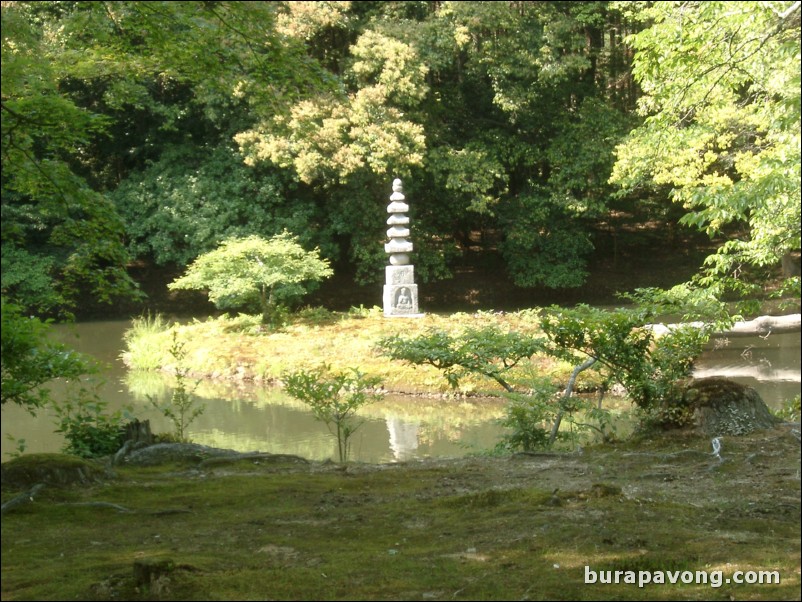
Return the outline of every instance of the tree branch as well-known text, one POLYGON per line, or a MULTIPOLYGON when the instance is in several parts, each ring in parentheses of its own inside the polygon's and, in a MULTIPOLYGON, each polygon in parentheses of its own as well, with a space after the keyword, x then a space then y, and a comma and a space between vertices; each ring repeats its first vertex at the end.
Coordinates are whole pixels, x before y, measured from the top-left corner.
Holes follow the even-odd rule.
POLYGON ((593 366, 598 360, 594 357, 589 357, 585 362, 575 367, 568 382, 563 396, 560 410, 556 417, 550 433, 548 445, 551 446, 555 440, 559 429, 564 412, 565 402, 571 397, 575 383, 579 373, 593 366))

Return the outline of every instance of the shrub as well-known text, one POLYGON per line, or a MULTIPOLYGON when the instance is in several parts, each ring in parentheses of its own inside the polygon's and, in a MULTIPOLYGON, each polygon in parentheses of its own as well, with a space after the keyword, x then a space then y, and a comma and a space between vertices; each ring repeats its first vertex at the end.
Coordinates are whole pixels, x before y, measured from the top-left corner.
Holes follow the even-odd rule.
POLYGON ((93 395, 87 395, 85 391, 75 399, 53 405, 57 418, 58 427, 55 432, 63 433, 66 441, 63 452, 86 458, 103 457, 114 453, 124 444, 125 425, 132 417, 130 406, 108 414, 106 410, 108 403, 98 399, 93 395))
POLYGON ((321 280, 328 277, 333 273, 327 260, 320 258, 318 250, 307 252, 299 244, 296 237, 286 231, 267 240, 257 236, 227 239, 215 250, 199 256, 188 268, 185 274, 167 286, 171 289, 207 290, 211 302, 222 309, 258 306, 262 314, 262 323, 275 325, 286 320, 286 304, 294 302, 305 294, 321 280))
POLYGON ((787 422, 800 422, 801 405, 800 401, 802 396, 796 395, 794 398, 786 400, 781 409, 776 412, 776 416, 780 419, 787 422))
POLYGON ((700 355, 709 335, 709 329, 691 326, 677 328, 660 337, 647 325, 656 319, 658 313, 650 308, 637 307, 633 309, 621 308, 611 311, 581 305, 574 309, 551 307, 544 312, 541 325, 551 344, 550 354, 578 365, 582 359, 596 358, 607 381, 621 384, 636 405, 643 410, 676 405, 681 400, 681 383, 691 374, 693 361, 700 355))
POLYGON ((324 422, 337 439, 339 461, 343 463, 347 461, 349 453, 349 439, 361 424, 354 420, 354 414, 359 408, 380 398, 381 394, 374 391, 380 383, 380 378, 367 376, 354 367, 345 372, 331 373, 330 365, 313 370, 303 370, 287 373, 281 379, 288 393, 310 406, 316 418, 324 422))
POLYGON ((89 358, 63 345, 53 342, 48 338, 49 324, 34 317, 25 316, 21 307, 8 301, 3 296, 1 300, 2 327, 0 333, 2 340, 2 380, 0 401, 4 404, 10 401, 24 407, 34 414, 36 408, 46 405, 51 399, 48 384, 57 379, 77 379, 85 375, 97 372, 97 368, 89 358))
POLYGON ((535 389, 529 394, 512 393, 506 396, 511 400, 506 409, 506 415, 500 422, 502 426, 510 430, 509 434, 504 435, 495 448, 499 451, 522 451, 527 452, 545 448, 550 445, 550 430, 547 424, 554 419, 557 408, 553 398, 557 390, 556 386, 544 382, 541 386, 535 389))

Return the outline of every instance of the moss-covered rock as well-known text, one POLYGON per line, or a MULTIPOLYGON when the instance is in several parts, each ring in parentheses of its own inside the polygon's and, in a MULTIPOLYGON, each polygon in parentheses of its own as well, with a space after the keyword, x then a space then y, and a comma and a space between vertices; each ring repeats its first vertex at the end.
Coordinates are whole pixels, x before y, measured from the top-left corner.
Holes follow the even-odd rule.
POLYGON ((191 443, 158 443, 134 451, 123 459, 124 464, 140 466, 150 466, 173 463, 184 464, 198 464, 210 458, 229 457, 236 457, 242 454, 234 450, 217 448, 191 443))
POLYGON ((24 489, 38 483, 50 485, 61 486, 76 484, 86 484, 100 481, 110 477, 109 473, 99 464, 74 456, 62 454, 48 454, 36 454, 24 455, 4 463, 0 472, 0 480, 3 488, 24 489))
POLYGON ((733 435, 744 435, 760 429, 772 428, 779 422, 772 414, 758 393, 754 389, 726 379, 718 378, 709 378, 692 381, 684 390, 684 403, 692 410, 695 427, 712 436, 733 435))

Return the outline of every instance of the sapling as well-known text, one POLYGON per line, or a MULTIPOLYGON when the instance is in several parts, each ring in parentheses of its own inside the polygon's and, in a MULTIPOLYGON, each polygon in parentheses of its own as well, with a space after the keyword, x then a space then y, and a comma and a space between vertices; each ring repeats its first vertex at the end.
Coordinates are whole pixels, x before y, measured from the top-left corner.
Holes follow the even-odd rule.
POLYGON ((380 378, 366 375, 354 367, 344 372, 332 372, 329 364, 312 370, 302 370, 285 373, 281 380, 289 394, 310 406, 315 417, 325 423, 330 432, 336 436, 337 440, 339 463, 347 462, 350 449, 350 438, 362 423, 354 419, 355 413, 360 407, 378 400, 383 395, 375 391, 381 382, 380 378))
POLYGON ((168 404, 159 405, 154 397, 148 396, 150 403, 174 424, 174 438, 179 442, 188 442, 187 430, 190 424, 205 411, 205 405, 195 406, 196 400, 192 394, 199 383, 196 383, 192 390, 188 390, 186 382, 188 371, 183 361, 186 357, 185 344, 177 340, 177 332, 173 331, 172 342, 169 352, 176 362, 176 384, 168 404))

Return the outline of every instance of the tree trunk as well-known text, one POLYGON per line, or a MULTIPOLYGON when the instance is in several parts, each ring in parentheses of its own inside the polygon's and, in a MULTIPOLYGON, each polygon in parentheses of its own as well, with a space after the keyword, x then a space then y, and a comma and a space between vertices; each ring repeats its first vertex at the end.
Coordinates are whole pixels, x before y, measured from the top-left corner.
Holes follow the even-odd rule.
POLYGON ((556 416, 550 433, 548 446, 552 446, 556 438, 564 412, 564 406, 572 394, 575 383, 579 373, 589 368, 595 364, 598 358, 593 357, 589 357, 585 362, 575 367, 568 382, 562 398, 561 408, 556 416))
POLYGON ((125 424, 125 432, 123 440, 124 442, 131 441, 133 445, 140 442, 149 445, 154 444, 154 438, 151 431, 149 420, 142 421, 135 419, 125 424))

